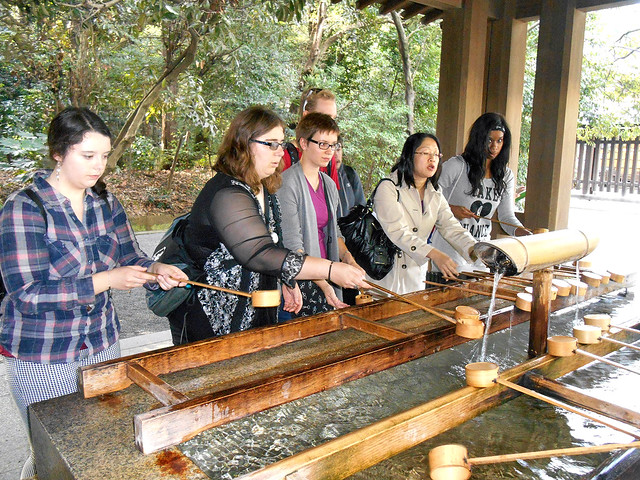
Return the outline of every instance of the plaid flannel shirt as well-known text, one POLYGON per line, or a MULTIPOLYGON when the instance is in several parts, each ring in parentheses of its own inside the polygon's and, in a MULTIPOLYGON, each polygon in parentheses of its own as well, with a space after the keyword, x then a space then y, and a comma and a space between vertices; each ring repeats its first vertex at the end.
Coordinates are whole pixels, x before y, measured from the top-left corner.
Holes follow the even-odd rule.
POLYGON ((0 214, 0 268, 7 293, 1 307, 0 328, 0 345, 13 356, 25 361, 45 363, 77 362, 81 348, 88 348, 90 354, 98 353, 117 341, 120 326, 108 291, 96 295, 93 288, 92 274, 124 265, 150 266, 153 262, 140 248, 122 206, 114 196, 107 194, 110 207, 89 188, 85 196, 85 221, 77 218, 68 199, 54 190, 45 179, 49 172, 39 172, 30 186, 40 197, 47 213, 47 227, 38 206, 23 192, 15 192, 7 200, 0 214))

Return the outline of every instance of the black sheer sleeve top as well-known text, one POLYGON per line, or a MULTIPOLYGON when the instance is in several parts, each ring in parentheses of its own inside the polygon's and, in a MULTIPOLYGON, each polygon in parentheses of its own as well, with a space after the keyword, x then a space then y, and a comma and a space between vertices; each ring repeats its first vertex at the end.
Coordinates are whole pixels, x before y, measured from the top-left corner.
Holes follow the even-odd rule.
POLYGON ((190 256, 200 266, 204 265, 211 252, 219 248, 222 243, 238 263, 248 270, 278 278, 291 287, 305 260, 302 254, 283 248, 281 244, 280 219, 279 205, 275 196, 265 193, 265 211, 264 215, 254 194, 245 183, 221 173, 217 173, 203 188, 194 203, 184 235, 185 245, 190 256))

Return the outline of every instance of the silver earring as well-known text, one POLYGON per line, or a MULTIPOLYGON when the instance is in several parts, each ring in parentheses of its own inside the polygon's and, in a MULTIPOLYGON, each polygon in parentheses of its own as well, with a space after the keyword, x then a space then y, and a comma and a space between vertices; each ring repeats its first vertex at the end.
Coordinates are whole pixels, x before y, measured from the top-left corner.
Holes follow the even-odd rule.
POLYGON ((57 163, 56 172, 56 182, 58 182, 59 184, 60 178, 61 162, 59 162, 57 163))

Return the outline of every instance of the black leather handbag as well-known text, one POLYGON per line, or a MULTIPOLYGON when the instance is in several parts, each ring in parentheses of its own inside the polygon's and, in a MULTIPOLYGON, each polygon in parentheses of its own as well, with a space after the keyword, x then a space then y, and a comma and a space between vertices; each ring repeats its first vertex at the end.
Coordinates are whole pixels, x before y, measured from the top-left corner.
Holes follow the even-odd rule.
POLYGON ((392 181, 387 178, 380 180, 368 200, 366 205, 355 205, 347 215, 337 220, 347 248, 357 262, 372 279, 379 280, 386 276, 393 267, 396 255, 399 251, 398 247, 388 238, 378 221, 373 214, 373 199, 380 183, 385 180, 392 181))

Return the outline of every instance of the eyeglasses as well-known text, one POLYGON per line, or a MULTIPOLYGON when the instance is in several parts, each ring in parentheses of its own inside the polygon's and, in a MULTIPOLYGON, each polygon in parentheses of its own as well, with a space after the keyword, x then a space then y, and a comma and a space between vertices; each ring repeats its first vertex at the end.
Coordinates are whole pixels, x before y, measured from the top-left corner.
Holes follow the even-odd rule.
POLYGON ((333 144, 328 144, 330 143, 319 141, 321 142, 311 139, 313 138, 308 138, 307 140, 318 145, 319 150, 326 150, 330 148, 335 151, 337 151, 341 150, 342 146, 341 144, 337 142, 333 144))
POLYGON ((287 142, 264 141, 255 139, 250 139, 249 142, 256 143, 267 146, 273 151, 277 151, 277 150, 280 146, 283 150, 286 148, 286 144, 287 142))
POLYGON ((416 155, 423 155, 428 158, 435 159, 441 159, 443 155, 440 153, 431 152, 425 151, 420 152, 416 151, 415 154, 416 155))

